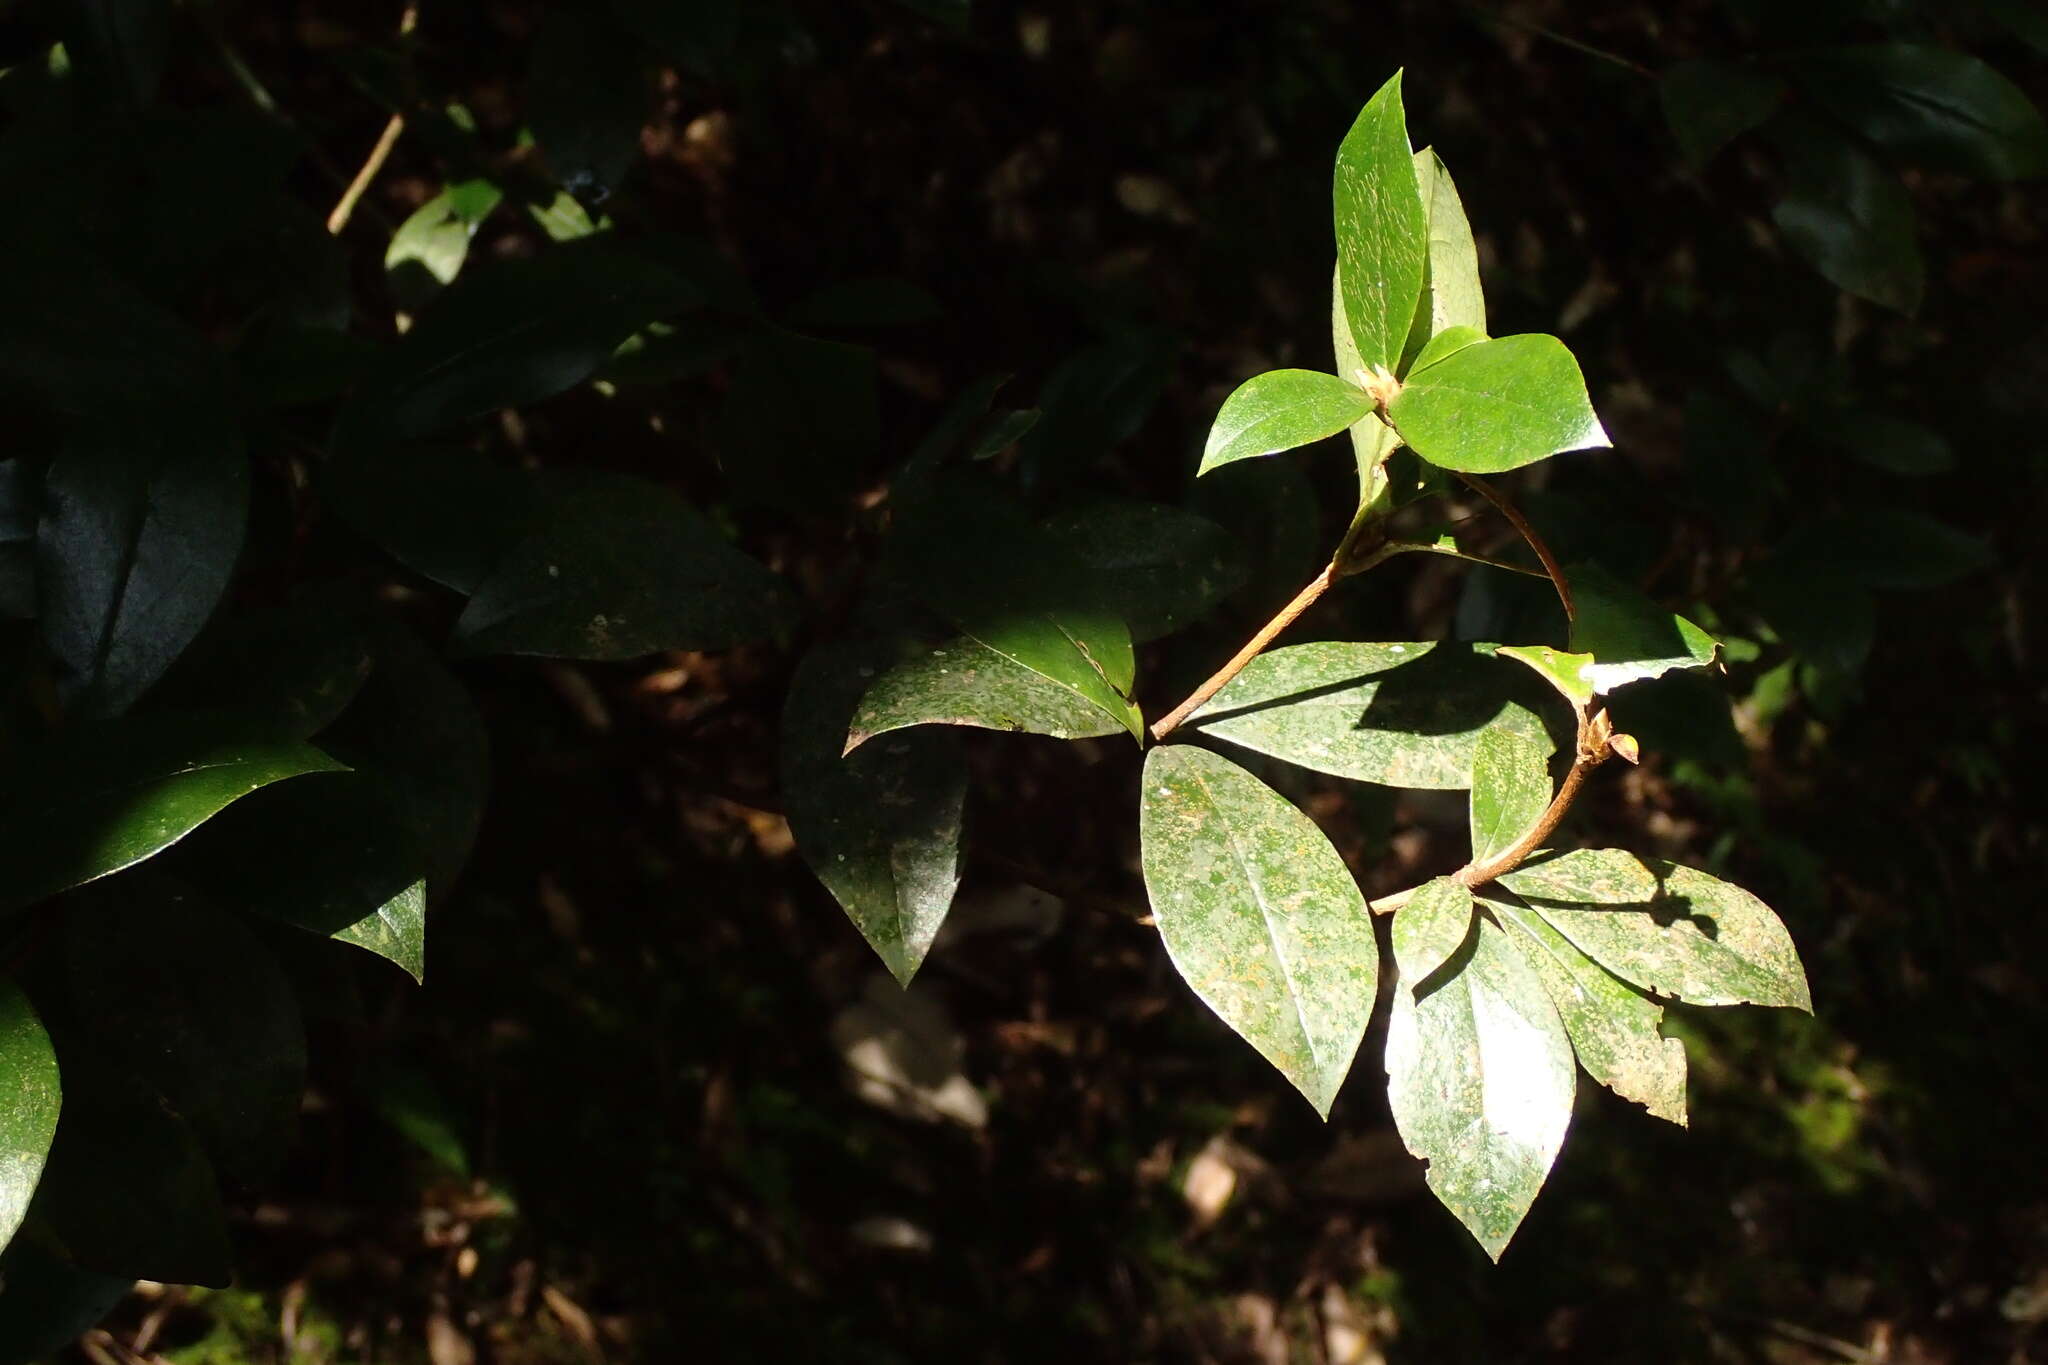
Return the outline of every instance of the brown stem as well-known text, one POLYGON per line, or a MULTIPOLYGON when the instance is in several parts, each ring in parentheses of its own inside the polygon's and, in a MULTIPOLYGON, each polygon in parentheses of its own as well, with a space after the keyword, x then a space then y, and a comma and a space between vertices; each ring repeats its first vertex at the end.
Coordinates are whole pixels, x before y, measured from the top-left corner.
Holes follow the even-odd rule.
MULTIPOLYGON (((405 127, 406 117, 403 111, 392 115, 363 165, 348 185, 326 221, 326 227, 330 235, 339 235, 346 227, 358 203, 389 157, 405 127)), ((410 37, 417 25, 419 5, 415 0, 405 6, 400 20, 399 33, 401 40, 410 37)))
POLYGON ((1583 741, 1573 766, 1550 804, 1536 822, 1507 849, 1484 862, 1469 864, 1452 875, 1452 880, 1468 888, 1476 888, 1514 870, 1553 833, 1572 805, 1587 775, 1607 757, 1605 749, 1589 756, 1583 741))
POLYGON ((1558 595, 1568 621, 1575 622, 1575 607, 1569 584, 1550 549, 1519 510, 1487 482, 1475 475, 1461 472, 1457 475, 1462 481, 1479 493, 1511 524, 1535 552, 1558 595))
POLYGON ((1150 733, 1155 742, 1172 732, 1193 712, 1208 701, 1264 650, 1269 643, 1323 595, 1342 572, 1342 558, 1334 558, 1300 592, 1255 634, 1225 665, 1206 680, 1187 698, 1153 725, 1150 733))

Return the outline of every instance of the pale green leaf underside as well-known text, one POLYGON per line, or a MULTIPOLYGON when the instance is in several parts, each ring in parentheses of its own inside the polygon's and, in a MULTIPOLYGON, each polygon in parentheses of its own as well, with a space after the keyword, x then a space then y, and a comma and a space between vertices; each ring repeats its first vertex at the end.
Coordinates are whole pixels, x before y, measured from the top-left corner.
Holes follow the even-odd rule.
POLYGON ((1681 1041, 1661 1036, 1662 1007, 1598 965, 1572 945, 1545 920, 1509 895, 1481 895, 1480 901, 1513 932, 1524 956, 1543 982, 1559 1014, 1581 1065, 1594 1079, 1622 1097, 1643 1104, 1650 1113, 1682 1126, 1686 1124, 1686 1055, 1681 1041))
POLYGON ((10 981, 0 980, 0 1246, 5 1246, 22 1223, 39 1179, 58 1123, 61 1095, 57 1063, 51 1043, 26 995, 10 981))
POLYGON ((1390 786, 1460 790, 1469 785, 1473 749, 1481 732, 1495 726, 1516 730, 1549 752, 1549 738, 1537 716, 1508 698, 1508 677, 1489 660, 1452 644, 1317 642, 1267 651, 1187 720, 1191 729, 1317 772, 1390 786))
POLYGON ((1388 1097, 1398 1131, 1409 1150, 1429 1163, 1426 1177, 1431 1190, 1465 1225, 1489 1256, 1497 1260, 1535 1199, 1560 1149, 1570 1120, 1576 1082, 1571 1044, 1539 976, 1500 926, 1480 915, 1467 957, 1444 982, 1416 999, 1406 982, 1394 994, 1386 1051, 1388 1097))
POLYGON ((1471 931, 1473 919, 1473 894, 1468 888, 1444 876, 1420 886, 1395 915, 1391 931, 1391 943, 1401 979, 1410 989, 1423 984, 1459 950, 1471 931))
POLYGON ((1486 318, 1475 240, 1459 196, 1443 160, 1427 147, 1413 156, 1427 227, 1427 274, 1423 306, 1427 309, 1431 337, 1455 327, 1471 328, 1484 335, 1486 318))
POLYGON ((1347 323, 1362 367, 1396 365, 1415 314, 1423 284, 1427 251, 1427 227, 1401 101, 1399 72, 1364 107, 1340 147, 1332 191, 1340 286, 1347 323))
POLYGON ((418 981, 424 980, 424 945, 426 898, 426 883, 421 879, 401 891, 360 921, 333 932, 331 937, 367 950, 394 963, 418 981))
POLYGON ((1578 364, 1564 344, 1549 335, 1529 334, 1476 342, 1411 373, 1387 410, 1398 433, 1421 457, 1440 467, 1474 473, 1495 473, 1517 468, 1560 452, 1610 444, 1592 408, 1578 364))
POLYGON ((916 725, 943 724, 1042 734, 1067 740, 1119 733, 1128 728, 1089 698, 971 639, 961 638, 935 648, 879 676, 856 709, 846 743, 848 753, 877 734, 916 725))
POLYGON ((1343 861, 1311 819, 1251 775, 1218 755, 1187 744, 1152 749, 1144 768, 1140 815, 1143 871, 1153 913, 1170 959, 1199 997, 1228 1025, 1278 1068, 1325 1118, 1348 1071, 1377 995, 1378 952, 1366 904, 1343 861))
POLYGON ((1371 413, 1373 401, 1355 385, 1333 375, 1299 369, 1269 371, 1245 382, 1227 398, 1211 429, 1197 475, 1232 462, 1297 448, 1339 433, 1371 413))
POLYGON ((1516 660, 1532 669, 1577 708, 1583 708, 1591 702, 1596 692, 1589 675, 1596 662, 1591 654, 1574 654, 1541 645, 1535 646, 1502 646, 1497 652, 1502 656, 1516 660))
POLYGON ((1780 919, 1750 893, 1699 871, 1613 849, 1580 850, 1527 863, 1500 880, 1595 962, 1636 986, 1694 1004, 1721 1005, 1746 1003, 1812 1009, 1808 984, 1794 944, 1780 919))
POLYGON ((1660 608, 1646 596, 1593 564, 1578 564, 1565 572, 1573 592, 1576 614, 1569 641, 1574 652, 1593 656, 1594 663, 1583 672, 1597 693, 1605 694, 1629 683, 1654 678, 1672 670, 1707 667, 1713 664, 1719 642, 1687 618, 1660 608))
POLYGON ((1475 746, 1469 804, 1473 861, 1482 862, 1507 850, 1544 812, 1552 797, 1552 784, 1548 768, 1549 744, 1533 744, 1525 733, 1494 728, 1481 734, 1475 746))

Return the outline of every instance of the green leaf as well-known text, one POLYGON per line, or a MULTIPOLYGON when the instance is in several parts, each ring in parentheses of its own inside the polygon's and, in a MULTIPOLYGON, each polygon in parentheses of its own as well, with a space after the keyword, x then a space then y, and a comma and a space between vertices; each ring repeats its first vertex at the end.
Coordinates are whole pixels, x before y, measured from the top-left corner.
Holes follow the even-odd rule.
POLYGON ((1801 527, 1778 551, 1776 557, 1791 573, 1819 575, 1883 590, 1923 590, 1942 586, 1985 568, 1991 561, 1990 549, 1983 541, 1946 524, 1918 514, 1877 506, 1867 506, 1825 515, 1801 527))
POLYGON ((1651 1114, 1682 1126, 1686 1124, 1686 1054, 1681 1040, 1661 1036, 1662 1007, 1605 970, 1570 943, 1545 920, 1509 896, 1481 895, 1482 904, 1499 920, 1521 936, 1520 953, 1540 977, 1564 1025, 1580 1063, 1593 1078, 1622 1097, 1643 1104, 1651 1114))
POLYGON ((1512 675, 1462 646, 1427 643, 1383 644, 1324 642, 1287 647, 1263 653, 1186 721, 1187 728, 1314 771, 1391 786, 1459 790, 1469 786, 1473 751, 1481 732, 1496 726, 1515 730, 1548 752, 1548 739, 1540 719, 1512 698, 1512 675))
POLYGON ((1918 311, 1924 290, 1924 266, 1917 242, 1912 200, 1896 175, 1854 141, 1812 121, 1780 118, 1773 125, 1773 134, 1785 163, 1786 192, 1774 208, 1772 218, 1790 246, 1837 287, 1909 316, 1918 311))
POLYGON ((1436 333, 1422 347, 1413 360, 1413 369, 1420 370, 1447 358, 1459 351, 1487 339, 1479 329, 1454 325, 1436 333))
POLYGON ((780 579, 740 552, 701 514, 658 485, 622 476, 593 477, 550 509, 541 528, 510 550, 472 597, 455 626, 454 646, 465 655, 504 653, 597 660, 626 660, 664 649, 717 649, 785 631, 795 618, 794 597, 780 579))
POLYGON ((525 204, 528 216, 553 242, 562 243, 579 241, 610 230, 612 222, 608 216, 600 215, 594 219, 588 209, 568 190, 561 190, 546 202, 536 199, 525 204))
POLYGON ((1696 170, 1704 167, 1730 140, 1763 124, 1786 98, 1787 92, 1781 81, 1752 67, 1704 59, 1683 61, 1667 69, 1659 80, 1659 100, 1687 165, 1696 170))
POLYGON ((1367 906, 1344 862, 1317 826, 1291 803, 1221 756, 1185 744, 1153 748, 1144 767, 1140 819, 1144 881, 1162 940, 1175 967, 1206 1005, 1271 1062, 1326 1119, 1364 1032, 1377 991, 1378 952, 1367 906))
POLYGON ((252 731, 289 739, 307 739, 329 726, 354 699, 371 671, 373 647, 360 616, 326 594, 314 593, 283 607, 246 612, 216 625, 186 654, 158 690, 154 701, 161 707, 191 711, 226 710, 250 719, 252 731))
POLYGON ((546 523, 547 491, 539 478, 462 447, 392 445, 338 452, 322 469, 319 488, 328 504, 355 529, 412 571, 458 592, 473 595, 519 543, 546 523))
POLYGON ((40 1178, 58 1124, 62 1095, 57 1060, 48 1036, 27 996, 12 982, 0 978, 0 1246, 4 1246, 20 1227, 40 1178))
POLYGON ((453 283, 465 263, 471 241, 483 219, 502 197, 502 192, 490 181, 469 182, 480 189, 475 193, 464 193, 452 185, 426 202, 399 225, 388 246, 383 264, 395 298, 403 308, 414 311, 426 305, 441 289, 453 283))
POLYGON ((527 91, 527 116, 535 140, 557 182, 576 196, 600 201, 618 186, 639 152, 640 133, 647 114, 649 88, 634 43, 595 14, 574 8, 552 7, 545 12, 534 35, 527 91))
POLYGON ((137 1278, 173 1283, 225 1286, 231 1279, 231 1254, 216 1173, 190 1123, 171 1108, 163 1094, 114 1059, 76 1023, 60 1032, 57 1040, 65 1087, 64 1112, 31 1215, 66 1251, 76 1265, 86 1271, 121 1276, 123 1287, 137 1278))
POLYGON ((9 808, 0 811, 0 864, 10 868, 6 885, 0 888, 0 907, 13 908, 126 868, 177 842, 230 803, 266 785, 303 774, 339 770, 342 764, 302 742, 246 739, 246 723, 199 717, 161 716, 72 729, 21 759, 9 808))
POLYGON ((1426 222, 1427 252, 1421 301, 1416 310, 1397 373, 1404 373, 1422 363, 1415 357, 1428 342, 1451 328, 1467 328, 1485 336, 1485 310, 1474 238, 1457 191, 1440 157, 1430 148, 1416 152, 1413 159, 1426 222))
POLYGON ((993 414, 981 433, 967 450, 967 458, 974 461, 990 459, 1016 444, 1035 427, 1042 416, 1041 409, 1029 408, 1005 411, 993 414))
POLYGON ((239 434, 224 414, 196 398, 186 411, 165 411, 146 405, 79 422, 47 476, 37 543, 37 577, 43 638, 60 667, 60 680, 75 713, 89 717, 121 714, 162 675, 203 626, 224 593, 242 544, 249 500, 249 477, 239 434))
POLYGON ((604 237, 550 248, 533 258, 465 272, 396 344, 341 418, 336 443, 338 450, 403 441, 497 409, 533 403, 576 385, 603 364, 626 338, 653 321, 677 314, 700 300, 697 288, 662 264, 627 252, 604 237))
POLYGON ((939 724, 1041 734, 1063 739, 1096 737, 1122 732, 1128 728, 1092 700, 973 639, 962 638, 928 650, 880 675, 867 690, 854 714, 844 747, 848 753, 875 736, 910 726, 939 724))
POLYGON ((64 924, 64 962, 81 1018, 112 1056, 151 1084, 196 1133, 224 1178, 252 1183, 269 1177, 285 1152, 305 1081, 305 1039, 297 1001, 276 962, 235 918, 166 880, 142 872, 79 893, 68 906, 64 924))
POLYGON ((1160 330, 1138 330, 1118 334, 1069 356, 1047 379, 1037 395, 1042 418, 1019 442, 1018 466, 1027 483, 1061 487, 1137 432, 1153 409, 1171 376, 1181 345, 1177 338, 1160 330))
POLYGON ((1645 860, 1619 849, 1580 850, 1528 863, 1500 880, 1570 941, 1606 969, 1639 987, 1698 1005, 1752 1003, 1812 1010, 1807 982, 1795 948, 1781 920, 1751 894, 1704 873, 1660 860, 1645 860))
POLYGON ((1570 635, 1571 650, 1595 660, 1581 672, 1597 694, 1609 693, 1626 684, 1663 675, 1675 669, 1702 668, 1712 665, 1720 644, 1687 618, 1660 608, 1646 596, 1591 563, 1579 563, 1566 570, 1576 609, 1570 635))
POLYGON ((1398 362, 1422 293, 1429 247, 1429 229, 1405 125, 1398 71, 1365 106, 1338 150, 1333 195, 1339 283, 1343 310, 1362 368, 1392 368, 1398 362))
POLYGON ((1416 889, 1407 902, 1395 913, 1390 938, 1400 980, 1411 990, 1421 987, 1461 949, 1473 930, 1473 896, 1469 888, 1446 877, 1438 877, 1416 889))
POLYGON ((1228 397, 1211 427, 1197 476, 1225 464, 1304 446, 1343 431, 1372 411, 1373 399, 1349 382, 1320 372, 1292 369, 1268 372, 1245 382, 1228 397))
POLYGON ((1901 160, 1937 169, 1998 179, 2017 179, 2048 172, 2048 123, 2022 90, 1981 60, 1963 53, 1915 44, 1889 43, 1836 48, 1809 55, 1794 68, 1803 90, 1856 134, 1871 140, 1901 160))
POLYGON ((834 515, 874 462, 878 448, 876 359, 870 349, 763 327, 737 359, 725 402, 711 434, 727 477, 740 500, 802 513, 830 510, 834 515))
POLYGON ((1394 991, 1386 1048, 1389 1102, 1397 1129, 1410 1152, 1428 1162, 1426 1181, 1442 1203, 1463 1223, 1490 1257, 1497 1261, 1542 1187, 1569 1126, 1576 1085, 1571 1045, 1541 980, 1500 926, 1481 914, 1468 954, 1452 961, 1453 975, 1419 998, 1409 988, 1394 991))
POLYGON ((1134 502, 1101 502, 1055 515, 1041 526, 1044 533, 1059 550, 1081 566, 1094 593, 1086 605, 1125 620, 1135 643, 1166 636, 1194 622, 1243 584, 1246 571, 1231 537, 1212 521, 1172 506, 1134 502))
POLYGON ((134 1277, 117 1278, 80 1270, 25 1237, 8 1246, 0 1259, 0 1363, 21 1365, 53 1358, 113 1310, 133 1287, 134 1277))
POLYGON ((1482 732, 1474 749, 1469 803, 1472 861, 1481 863, 1509 849, 1543 815, 1553 796, 1553 786, 1547 763, 1549 744, 1535 744, 1526 732, 1495 728, 1482 732))
POLYGON ((1589 676, 1596 663, 1592 655, 1567 653, 1548 646, 1502 646, 1497 651, 1500 655, 1521 662, 1541 676, 1572 704, 1575 710, 1582 710, 1590 704, 1597 691, 1589 676))
POLYGON ((810 652, 792 679, 782 718, 781 781, 791 833, 799 852, 898 980, 907 984, 926 955, 952 903, 962 871, 961 834, 968 772, 957 738, 943 731, 919 730, 845 754, 849 724, 885 652, 859 645, 824 645, 810 652))
POLYGON ((1400 437, 1423 458, 1440 467, 1475 473, 1494 473, 1516 468, 1564 451, 1606 446, 1611 444, 1593 411, 1578 364, 1566 347, 1554 337, 1530 334, 1479 342, 1461 348, 1430 365, 1413 370, 1387 410, 1400 437))

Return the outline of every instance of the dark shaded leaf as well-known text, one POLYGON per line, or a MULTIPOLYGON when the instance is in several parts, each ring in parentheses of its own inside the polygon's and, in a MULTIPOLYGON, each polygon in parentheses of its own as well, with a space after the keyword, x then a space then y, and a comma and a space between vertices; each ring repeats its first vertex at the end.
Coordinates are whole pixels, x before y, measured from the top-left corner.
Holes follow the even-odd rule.
POLYGON ((0 1365, 26 1365, 48 1359, 106 1316, 133 1286, 133 1278, 116 1278, 83 1271, 61 1261, 44 1248, 23 1238, 8 1246, 0 1259, 0 1365))
POLYGON ((1368 909, 1347 867, 1315 823, 1277 793, 1219 755, 1189 745, 1167 745, 1148 753, 1139 810, 1146 890, 1168 955, 1195 993, 1229 1026, 1269 1060, 1325 1118, 1352 1063, 1377 993, 1378 951, 1368 909))
POLYGON ((925 728, 847 753, 848 731, 863 695, 888 659, 888 651, 849 644, 819 646, 807 656, 791 683, 782 718, 781 782, 791 833, 799 852, 898 980, 907 984, 927 953, 951 905, 961 873, 961 830, 968 770, 955 736, 925 728))
POLYGON ((2015 179, 2048 172, 2048 123, 2020 88, 1976 57, 1945 49, 1905 43, 1884 43, 1836 48, 1808 55, 1794 67, 1804 91, 1861 137, 1868 138, 1902 160, 1945 170, 2000 179, 2015 179))
POLYGON ((1086 581, 1097 590, 1090 605, 1124 620, 1135 643, 1166 636, 1199 619, 1244 582, 1245 572, 1233 541, 1221 527, 1195 514, 1165 505, 1133 502, 1103 502, 1059 514, 1042 525, 1050 541, 1086 571, 1086 581))
POLYGON ((167 59, 171 20, 171 0, 62 0, 58 12, 67 50, 95 95, 131 112, 153 102, 167 59))
POLYGON ((1907 315, 1917 312, 1924 292, 1924 267, 1917 240, 1911 197, 1895 175, 1854 141, 1810 121, 1780 118, 1773 125, 1773 135, 1785 162, 1786 191, 1773 210, 1773 219, 1791 247, 1837 287, 1907 315))
POLYGON ((1947 472, 1955 466, 1955 454, 1948 440, 1939 433, 1910 419, 1844 408, 1813 415, 1806 423, 1812 434, 1866 464, 1901 476, 1921 476, 1947 472))
POLYGON ((1140 331, 1118 335, 1085 348, 1061 364, 1040 388, 1037 405, 1043 416, 1019 443, 1019 470, 1028 483, 1058 485, 1096 463, 1103 455, 1135 434, 1156 405, 1178 356, 1179 340, 1162 332, 1140 331))
POLYGON ((1682 61, 1667 69, 1659 79, 1659 101, 1687 164, 1699 170, 1734 137, 1763 125, 1788 94, 1781 80, 1751 67, 1704 59, 1682 61))
POLYGON ((29 998, 12 982, 0 977, 0 1247, 10 1241, 26 1215, 58 1125, 62 1096, 56 1054, 29 998))
POLYGON ((601 200, 618 187, 639 151, 639 136, 647 114, 649 87, 633 42, 591 10, 556 6, 547 9, 534 36, 527 92, 527 117, 535 139, 558 183, 580 199, 601 200))
POLYGON ((931 321, 944 314, 939 301, 919 285, 899 277, 877 276, 846 281, 820 289, 796 305, 786 319, 797 328, 828 330, 853 330, 908 326, 931 321))
POLYGON ((1571 651, 1592 656, 1594 663, 1581 674, 1598 693, 1607 693, 1629 683, 1657 677, 1673 670, 1709 667, 1715 659, 1719 643, 1688 619, 1660 607, 1643 594, 1592 563, 1578 563, 1566 570, 1577 611, 1570 632, 1571 651))
POLYGON ((337 453, 323 469, 319 487, 325 497, 349 524, 414 572, 463 594, 474 594, 519 543, 545 524, 547 501, 542 483, 530 473, 506 467, 464 447, 396 445, 337 453))
POLYGON ((1777 552, 1789 573, 1817 573, 1879 589, 1922 590, 1942 586, 1985 568, 1993 560, 1988 546, 1979 539, 1927 516, 1869 505, 1824 516, 1800 528, 1777 552))
POLYGON ((802 513, 836 508, 874 463, 879 443, 875 357, 868 348, 815 339, 771 327, 759 330, 740 355, 713 434, 723 470, 741 500, 802 513))

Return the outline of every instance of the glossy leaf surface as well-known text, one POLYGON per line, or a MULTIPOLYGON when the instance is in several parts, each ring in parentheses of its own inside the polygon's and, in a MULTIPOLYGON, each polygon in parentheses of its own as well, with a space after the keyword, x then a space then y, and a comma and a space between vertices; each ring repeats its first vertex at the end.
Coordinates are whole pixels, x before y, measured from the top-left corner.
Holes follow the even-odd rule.
POLYGON ((1344 314, 1361 366, 1392 368, 1399 359, 1421 296, 1428 253, 1428 226, 1407 135, 1401 93, 1401 75, 1397 72, 1364 107, 1338 150, 1333 196, 1339 284, 1344 314))
POLYGON ((1413 367, 1418 350, 1435 337, 1452 328, 1470 328, 1484 336, 1486 322, 1475 240, 1461 201, 1445 165, 1432 148, 1415 152, 1413 160, 1424 212, 1427 247, 1422 295, 1404 349, 1402 370, 1413 367))
POLYGON ((62 1095, 56 1056, 42 1024, 27 996, 11 981, 0 979, 0 1247, 12 1238, 27 1212, 58 1124, 62 1095))
POLYGON ((1458 952, 1472 932, 1474 899, 1470 889, 1444 876, 1423 884, 1394 915, 1390 940, 1403 988, 1411 990, 1430 982, 1430 978, 1458 952))
POLYGON ((791 832, 799 852, 897 979, 907 984, 924 959, 952 903, 962 872, 961 834, 968 773, 956 736, 929 728, 894 735, 845 754, 847 732, 870 679, 881 671, 881 651, 857 645, 826 645, 813 650, 798 669, 785 704, 782 721, 781 780, 791 832))
POLYGON ((1326 1118, 1362 1037, 1377 992, 1378 952, 1368 909, 1347 867, 1312 820, 1256 778, 1220 756, 1186 744, 1153 748, 1146 760, 1140 809, 1142 858, 1147 891, 1165 948, 1180 974, 1212 1010, 1281 1071, 1326 1118))
POLYGON ((1389 1101, 1397 1129, 1409 1151, 1428 1162, 1428 1187, 1497 1261, 1539 1192, 1564 1140, 1577 1085, 1570 1042, 1540 979, 1502 927, 1480 915, 1470 946, 1440 985, 1418 997, 1405 979, 1394 995, 1386 1048, 1389 1101))
POLYGON ((1502 472, 1563 452, 1610 444, 1592 408, 1577 361, 1557 338, 1534 334, 1502 338, 1464 346, 1431 365, 1413 371, 1387 411, 1401 437, 1423 458, 1441 467, 1475 473, 1502 472))
POLYGON ((1661 1036, 1662 1007, 1581 953, 1544 919, 1510 896, 1495 894, 1480 897, 1486 908, 1518 938, 1522 954, 1541 979, 1566 1029, 1579 1063, 1594 1079, 1622 1097, 1644 1105, 1650 1113, 1680 1125, 1686 1125, 1686 1054, 1681 1040, 1661 1036))
POLYGON ((1658 677, 1674 669, 1703 668, 1713 664, 1719 643, 1687 618, 1668 611, 1594 564, 1577 564, 1565 571, 1577 607, 1569 641, 1573 652, 1592 656, 1594 662, 1582 672, 1597 693, 1607 693, 1628 683, 1658 677))
POLYGON ((1639 987, 1695 1004, 1714 1005, 1750 1003, 1812 1009, 1806 978, 1789 933, 1775 914, 1748 892, 1696 870, 1614 849, 1588 849, 1531 861, 1500 881, 1601 966, 1639 987))
POLYGON ((1372 411, 1373 401, 1350 381, 1313 371, 1293 369, 1272 371, 1244 382, 1225 402, 1208 435, 1198 475, 1237 460, 1262 456, 1303 446, 1344 431, 1372 411))
POLYGON ((1318 772, 1391 786, 1461 790, 1469 785, 1473 751, 1480 733, 1493 725, 1515 730, 1548 752, 1548 738, 1540 720, 1513 698, 1511 671, 1460 646, 1427 643, 1379 644, 1328 642, 1285 647, 1261 655, 1185 722, 1191 729, 1318 772))
POLYGON ((1472 860, 1480 863, 1505 851, 1543 814, 1552 799, 1553 787, 1547 764, 1550 745, 1534 743, 1526 732, 1494 727, 1481 733, 1475 746, 1469 802, 1472 860))
POLYGON ((455 642, 465 654, 510 653, 596 660, 629 659, 664 649, 714 649, 776 633, 794 620, 794 598, 778 578, 739 551, 701 514, 658 485, 617 476, 590 480, 550 509, 541 528, 512 549, 478 588, 455 626, 455 642))
POLYGON ((1092 700, 976 640, 963 638, 929 649, 881 674, 871 685, 855 711, 845 746, 848 752, 877 735, 915 725, 944 724, 1041 734, 1064 739, 1096 737, 1125 731, 1128 727, 1092 700))

